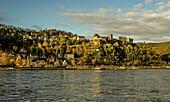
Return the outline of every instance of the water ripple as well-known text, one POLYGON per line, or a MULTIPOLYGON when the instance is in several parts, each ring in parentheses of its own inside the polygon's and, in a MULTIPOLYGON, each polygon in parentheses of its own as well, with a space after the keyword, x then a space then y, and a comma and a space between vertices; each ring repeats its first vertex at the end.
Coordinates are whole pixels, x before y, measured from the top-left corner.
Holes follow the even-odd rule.
POLYGON ((18 101, 24 101, 31 102, 33 101, 42 102, 40 101, 47 102, 90 102, 88 101, 95 102, 144 102, 142 101, 149 102, 170 102, 170 70, 164 69, 161 70, 158 69, 154 70, 115 70, 117 71, 109 70, 96 71, 90 70, 71 70, 37 71, 0 71, 0 101, 4 102, 5 101, 15 102, 18 101))

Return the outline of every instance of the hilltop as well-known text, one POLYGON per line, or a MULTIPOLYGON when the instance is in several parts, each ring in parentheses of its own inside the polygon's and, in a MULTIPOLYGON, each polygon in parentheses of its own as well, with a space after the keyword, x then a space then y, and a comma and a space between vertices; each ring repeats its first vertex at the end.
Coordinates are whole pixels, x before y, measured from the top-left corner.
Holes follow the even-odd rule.
POLYGON ((146 44, 153 49, 151 50, 154 51, 159 54, 163 55, 164 54, 170 54, 170 41, 168 42, 154 43, 146 44))

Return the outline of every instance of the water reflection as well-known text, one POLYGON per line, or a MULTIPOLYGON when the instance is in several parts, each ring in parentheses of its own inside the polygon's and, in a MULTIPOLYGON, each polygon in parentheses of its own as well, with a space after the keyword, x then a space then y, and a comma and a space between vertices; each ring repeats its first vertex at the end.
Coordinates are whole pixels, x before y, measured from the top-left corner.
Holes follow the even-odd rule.
POLYGON ((130 102, 135 101, 139 102, 148 101, 158 101, 163 102, 170 101, 169 97, 170 93, 170 70, 115 70, 117 71, 109 70, 56 70, 52 71, 0 71, 0 101, 60 101, 65 102, 69 101, 73 102, 92 101, 105 101, 118 102, 123 101, 130 102))
POLYGON ((92 92, 91 93, 93 98, 92 99, 96 100, 94 99, 102 97, 101 94, 102 96, 101 91, 102 91, 101 86, 101 82, 100 84, 101 80, 100 82, 101 78, 100 74, 101 75, 100 73, 102 73, 102 70, 94 70, 94 73, 92 75, 92 85, 91 83, 92 87, 91 90, 88 90, 92 92))

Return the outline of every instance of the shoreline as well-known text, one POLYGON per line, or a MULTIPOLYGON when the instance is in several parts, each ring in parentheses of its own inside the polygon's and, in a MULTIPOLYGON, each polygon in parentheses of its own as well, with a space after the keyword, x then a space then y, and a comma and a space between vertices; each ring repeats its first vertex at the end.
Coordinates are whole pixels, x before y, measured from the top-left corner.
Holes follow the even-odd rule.
POLYGON ((60 67, 36 67, 32 68, 28 67, 0 67, 0 71, 9 71, 7 70, 11 71, 10 70, 14 71, 27 70, 132 70, 147 69, 170 69, 170 65, 158 66, 122 66, 106 65, 98 65, 94 66, 88 65, 81 66, 77 65, 78 66, 74 66, 60 67))
POLYGON ((143 69, 170 69, 170 65, 158 66, 121 66, 107 65, 102 65, 90 66, 86 65, 84 66, 75 66, 78 70, 82 70, 85 69, 83 70, 89 69, 94 70, 97 69, 95 70, 99 69, 112 70, 128 70, 143 69))

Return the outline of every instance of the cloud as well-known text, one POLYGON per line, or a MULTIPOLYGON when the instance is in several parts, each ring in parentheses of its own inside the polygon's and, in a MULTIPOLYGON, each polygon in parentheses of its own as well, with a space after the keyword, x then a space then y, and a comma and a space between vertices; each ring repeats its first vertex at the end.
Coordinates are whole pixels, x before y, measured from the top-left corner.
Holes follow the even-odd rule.
POLYGON ((7 14, 5 11, 1 10, 0 11, 0 23, 5 23, 10 25, 10 24, 19 20, 19 19, 16 18, 7 14))
POLYGON ((126 12, 124 16, 127 17, 134 17, 139 16, 139 13, 138 12, 130 11, 131 12, 126 12))
POLYGON ((117 8, 116 12, 117 11, 119 13, 123 12, 123 9, 121 8, 117 8))
POLYGON ((55 29, 56 28, 60 27, 65 28, 73 29, 70 25, 61 23, 60 24, 58 23, 59 24, 54 24, 55 29))
MULTIPOLYGON (((117 35, 121 35, 134 36, 134 39, 137 40, 157 41, 169 41, 170 35, 169 36, 170 31, 169 26, 170 28, 170 12, 166 2, 157 2, 153 5, 155 5, 155 9, 151 9, 145 8, 143 4, 140 3, 135 5, 130 9, 132 10, 123 11, 125 13, 121 13, 122 9, 120 8, 115 9, 111 8, 100 8, 91 13, 81 12, 76 13, 74 12, 66 12, 61 14, 60 16, 64 17, 71 20, 72 22, 77 23, 83 25, 91 26, 95 26, 96 28, 97 29, 93 32, 95 33, 104 34, 109 34, 111 33, 117 35), (165 6, 165 8, 162 7, 162 11, 158 12, 158 8, 160 11, 161 7, 161 6, 165 6), (166 9, 168 10, 163 10, 166 9)), ((153 2, 153 0, 145 0, 145 4, 147 4, 153 2)))
POLYGON ((140 8, 144 5, 141 3, 136 4, 134 7, 136 8, 140 8))
POLYGON ((167 2, 166 6, 169 7, 170 7, 170 1, 167 1, 167 2))
POLYGON ((6 14, 2 11, 0 11, 0 22, 7 20, 6 19, 6 14))
POLYGON ((55 26, 66 27, 71 27, 69 25, 63 24, 55 24, 55 26))
POLYGON ((147 4, 152 3, 154 1, 152 0, 145 0, 144 3, 147 4))
POLYGON ((30 28, 38 29, 36 30, 41 30, 42 28, 42 27, 38 25, 34 25, 30 28))
POLYGON ((164 5, 164 2, 157 2, 157 5, 161 5, 160 6, 164 5))
POLYGON ((86 8, 78 9, 73 8, 69 8, 65 10, 68 12, 76 12, 74 13, 82 12, 86 11, 86 8))
POLYGON ((110 12, 113 11, 113 8, 99 8, 96 12, 101 14, 105 14, 110 12))

